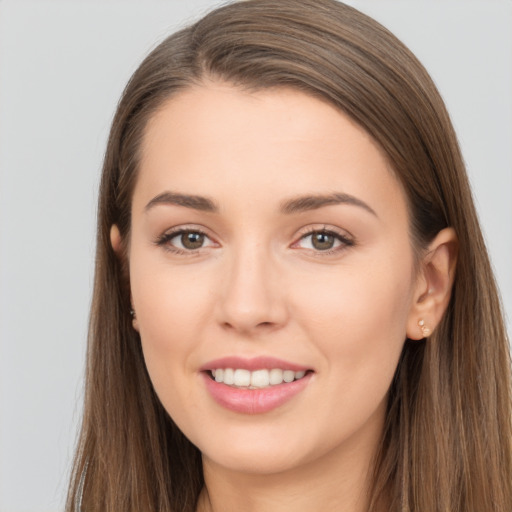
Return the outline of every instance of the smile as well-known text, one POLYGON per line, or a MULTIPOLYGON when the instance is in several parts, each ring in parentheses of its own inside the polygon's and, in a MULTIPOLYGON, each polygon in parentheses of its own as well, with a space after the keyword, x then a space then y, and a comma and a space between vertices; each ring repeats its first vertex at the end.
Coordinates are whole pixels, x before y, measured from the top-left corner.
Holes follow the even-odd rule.
POLYGON ((219 368, 210 370, 212 379, 219 383, 242 389, 261 389, 279 385, 283 383, 290 383, 296 380, 302 379, 305 375, 307 371, 302 371, 284 370, 279 368, 267 369, 261 369, 253 371, 245 369, 219 368))
POLYGON ((315 373, 314 369, 298 364, 271 357, 258 357, 249 359, 237 357, 225 357, 205 364, 200 369, 200 373, 207 391, 211 398, 223 408, 239 414, 263 414, 268 413, 300 398, 309 386, 315 373))

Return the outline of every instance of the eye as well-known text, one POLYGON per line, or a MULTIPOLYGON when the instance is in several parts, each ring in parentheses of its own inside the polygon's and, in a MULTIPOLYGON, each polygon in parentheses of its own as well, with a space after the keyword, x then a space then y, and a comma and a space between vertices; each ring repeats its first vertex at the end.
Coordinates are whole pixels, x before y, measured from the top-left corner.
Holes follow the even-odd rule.
POLYGON ((339 242, 334 235, 328 233, 322 232, 316 232, 303 238, 303 240, 309 239, 308 245, 309 243, 312 248, 323 251, 331 249, 335 247, 336 242, 340 243, 339 242))
POLYGON ((195 229, 182 229, 166 233, 159 237, 156 244, 166 246, 169 250, 177 252, 185 252, 196 251, 203 248, 216 245, 214 243, 206 234, 199 230, 195 229))
POLYGON ((322 229, 324 230, 315 230, 303 235, 295 245, 297 247, 308 249, 319 252, 324 252, 328 253, 343 249, 345 247, 354 245, 354 241, 345 236, 330 230, 322 229))
POLYGON ((174 245, 184 249, 193 250, 198 249, 202 247, 205 241, 205 235, 201 233, 197 232, 182 232, 182 233, 173 237, 170 241, 174 245))

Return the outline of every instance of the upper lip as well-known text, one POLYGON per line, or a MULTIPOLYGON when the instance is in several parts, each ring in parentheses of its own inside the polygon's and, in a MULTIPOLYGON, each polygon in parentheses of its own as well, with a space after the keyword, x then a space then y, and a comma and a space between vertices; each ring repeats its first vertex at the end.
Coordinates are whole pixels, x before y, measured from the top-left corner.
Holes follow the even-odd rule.
POLYGON ((251 371, 266 369, 274 369, 291 370, 296 372, 312 370, 309 367, 269 356, 262 356, 251 358, 244 358, 237 356, 229 356, 207 362, 207 363, 200 367, 200 371, 207 371, 215 369, 223 369, 227 368, 238 369, 245 369, 251 371))

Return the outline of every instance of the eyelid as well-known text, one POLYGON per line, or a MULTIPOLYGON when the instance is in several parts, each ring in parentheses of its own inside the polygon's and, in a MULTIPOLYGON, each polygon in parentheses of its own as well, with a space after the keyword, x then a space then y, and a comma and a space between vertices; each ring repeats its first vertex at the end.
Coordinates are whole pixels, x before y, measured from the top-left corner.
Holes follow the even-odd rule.
POLYGON ((293 248, 299 249, 298 244, 307 237, 317 233, 321 233, 333 236, 341 243, 339 245, 330 249, 323 250, 317 249, 306 249, 316 256, 325 256, 338 253, 356 244, 355 238, 345 230, 323 224, 325 225, 309 226, 301 229, 295 242, 290 246, 293 248))
MULTIPOLYGON (((175 254, 192 256, 201 254, 206 249, 213 247, 218 247, 221 245, 209 234, 209 230, 201 226, 195 225, 179 225, 168 229, 156 237, 154 241, 155 245, 163 247, 167 251, 175 254), (188 249, 178 247, 169 243, 174 238, 184 233, 197 233, 202 235, 210 241, 209 245, 200 247, 196 249, 188 249)), ((302 240, 317 233, 323 233, 334 237, 339 241, 338 245, 330 249, 302 248, 317 256, 327 256, 331 254, 338 253, 350 247, 354 246, 356 242, 354 237, 345 230, 336 227, 323 224, 324 225, 314 225, 301 228, 290 247, 294 249, 301 249, 299 245, 302 240)))
POLYGON ((180 255, 188 255, 190 256, 199 254, 203 250, 210 247, 219 246, 218 242, 210 235, 206 229, 201 226, 195 225, 179 225, 165 230, 162 234, 158 235, 154 241, 155 245, 160 246, 169 252, 180 255), (195 249, 184 249, 170 244, 169 242, 174 238, 185 233, 197 233, 204 236, 206 238, 212 243, 209 245, 195 249))

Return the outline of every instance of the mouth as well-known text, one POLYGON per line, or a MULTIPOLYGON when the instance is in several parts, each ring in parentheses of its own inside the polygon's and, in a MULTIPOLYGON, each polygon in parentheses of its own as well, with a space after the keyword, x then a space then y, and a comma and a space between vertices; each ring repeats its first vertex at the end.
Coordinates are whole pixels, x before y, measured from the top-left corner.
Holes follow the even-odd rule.
POLYGON ((263 356, 254 358, 227 357, 211 361, 200 368, 200 372, 203 377, 206 389, 217 404, 233 412, 243 414, 264 414, 280 407, 300 396, 306 391, 312 381, 312 377, 315 371, 308 367, 272 357, 263 356))
POLYGON ((267 369, 260 369, 253 371, 241 368, 219 368, 206 371, 211 379, 228 386, 240 389, 263 389, 280 385, 284 383, 290 383, 304 378, 306 374, 311 373, 313 370, 303 370, 297 371, 286 369, 277 368, 267 369))

